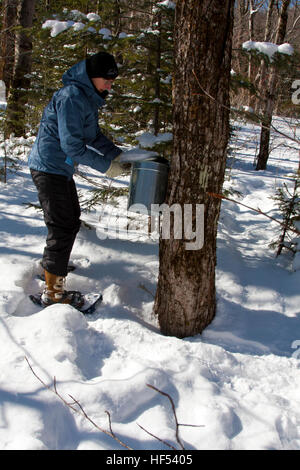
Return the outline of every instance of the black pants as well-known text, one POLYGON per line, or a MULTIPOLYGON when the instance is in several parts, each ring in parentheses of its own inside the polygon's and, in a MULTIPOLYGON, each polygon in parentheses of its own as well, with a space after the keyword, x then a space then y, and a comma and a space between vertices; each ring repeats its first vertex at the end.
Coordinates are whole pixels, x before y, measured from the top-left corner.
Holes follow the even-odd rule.
POLYGON ((46 242, 46 246, 44 250, 42 264, 43 268, 49 272, 61 276, 67 276, 67 267, 71 252, 75 239, 80 227, 80 208, 75 184, 73 179, 69 180, 64 176, 52 174, 31 170, 32 177, 37 189, 40 203, 43 210, 44 218, 48 231, 46 242))

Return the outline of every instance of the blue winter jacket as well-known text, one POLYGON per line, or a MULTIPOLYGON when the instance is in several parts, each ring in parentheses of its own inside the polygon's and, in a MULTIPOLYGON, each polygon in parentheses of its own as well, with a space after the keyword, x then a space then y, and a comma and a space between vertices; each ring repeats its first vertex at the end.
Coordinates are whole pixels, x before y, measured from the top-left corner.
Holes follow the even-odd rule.
POLYGON ((39 129, 38 134, 29 156, 29 167, 42 172, 64 175, 70 179, 74 172, 74 163, 86 165, 105 173, 114 159, 121 153, 121 149, 114 145, 101 131, 98 125, 98 109, 104 105, 105 101, 96 91, 86 72, 85 61, 81 61, 68 70, 62 77, 64 86, 54 94, 50 102, 44 110, 39 129))

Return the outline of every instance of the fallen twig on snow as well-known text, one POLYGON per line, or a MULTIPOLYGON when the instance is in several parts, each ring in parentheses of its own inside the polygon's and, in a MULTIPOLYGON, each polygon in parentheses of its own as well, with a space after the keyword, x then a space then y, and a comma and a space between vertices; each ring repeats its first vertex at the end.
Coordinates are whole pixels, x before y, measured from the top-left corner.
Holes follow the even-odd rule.
MULTIPOLYGON (((185 448, 179 437, 179 426, 199 427, 203 427, 203 425, 199 425, 183 424, 178 422, 175 406, 174 402, 171 396, 167 393, 160 390, 154 386, 149 384, 147 384, 148 387, 165 396, 168 398, 171 404, 172 409, 175 421, 176 429, 176 439, 178 443, 182 450, 185 450, 185 448)), ((163 441, 149 432, 142 428, 145 431, 152 436, 159 440, 163 442, 170 447, 171 447, 176 450, 174 447, 164 441, 163 441)))
POLYGON ((171 404, 172 409, 175 421, 176 429, 176 439, 178 443, 183 450, 185 449, 179 437, 179 426, 176 413, 174 402, 171 396, 165 392, 162 391, 152 385, 148 384, 147 385, 148 387, 156 391, 164 396, 166 396, 169 400, 171 404))
POLYGON ((29 367, 33 374, 43 385, 46 388, 56 395, 63 403, 75 412, 82 415, 96 428, 100 431, 109 436, 118 442, 122 446, 129 450, 134 450, 119 439, 113 432, 111 426, 110 414, 106 411, 107 415, 108 413, 109 421, 110 431, 105 430, 96 424, 87 414, 80 403, 71 395, 68 396, 74 401, 70 403, 65 400, 58 392, 56 383, 56 379, 54 376, 53 388, 45 383, 35 372, 29 362, 26 356, 25 357, 29 367), (75 408, 74 405, 77 405, 79 409, 75 408))
MULTIPOLYGON (((129 450, 135 450, 130 447, 119 439, 112 430, 111 419, 110 413, 106 410, 105 411, 108 417, 110 431, 105 430, 95 423, 88 415, 85 411, 83 407, 78 400, 74 398, 71 394, 67 395, 72 399, 72 402, 69 402, 63 398, 61 394, 58 392, 57 387, 56 377, 54 376, 52 386, 47 385, 38 375, 33 369, 27 357, 25 356, 26 361, 30 369, 33 374, 43 386, 49 390, 53 393, 67 406, 73 411, 81 415, 92 424, 95 428, 114 439, 116 441, 122 446, 129 450), (74 407, 75 404, 78 408, 74 407)), ((185 448, 179 437, 179 426, 202 427, 202 425, 198 425, 186 424, 178 423, 174 402, 171 396, 167 393, 162 391, 150 384, 145 384, 150 388, 168 398, 171 404, 175 421, 176 427, 176 439, 181 449, 185 451, 185 448)), ((164 440, 156 436, 137 423, 140 428, 148 434, 161 442, 165 445, 174 450, 179 450, 164 440)))
MULTIPOLYGON (((231 198, 229 198, 221 194, 209 192, 207 192, 208 195, 215 198, 220 199, 224 199, 235 203, 243 206, 264 216, 274 221, 283 227, 285 227, 285 223, 280 221, 273 217, 265 213, 258 208, 259 209, 256 209, 238 201, 231 198)), ((300 231, 298 229, 290 227, 289 230, 299 235, 300 235, 300 231)))
POLYGON ((155 295, 144 285, 145 284, 139 283, 138 287, 142 289, 149 294, 155 299, 155 295))
POLYGON ((167 442, 165 440, 161 439, 149 431, 147 430, 142 426, 138 423, 136 424, 144 431, 152 437, 153 437, 164 444, 165 445, 173 449, 173 450, 177 450, 176 448, 167 442))

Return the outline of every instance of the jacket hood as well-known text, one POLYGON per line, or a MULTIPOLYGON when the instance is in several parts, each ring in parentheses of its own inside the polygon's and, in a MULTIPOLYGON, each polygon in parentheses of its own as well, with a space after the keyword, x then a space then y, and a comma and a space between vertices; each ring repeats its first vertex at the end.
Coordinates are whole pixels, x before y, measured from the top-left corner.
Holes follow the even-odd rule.
POLYGON ((64 85, 75 85, 79 87, 84 90, 86 94, 92 96, 94 100, 96 100, 100 107, 105 103, 104 99, 98 94, 93 85, 87 73, 86 68, 86 61, 84 60, 71 67, 68 71, 63 74, 62 79, 64 85))

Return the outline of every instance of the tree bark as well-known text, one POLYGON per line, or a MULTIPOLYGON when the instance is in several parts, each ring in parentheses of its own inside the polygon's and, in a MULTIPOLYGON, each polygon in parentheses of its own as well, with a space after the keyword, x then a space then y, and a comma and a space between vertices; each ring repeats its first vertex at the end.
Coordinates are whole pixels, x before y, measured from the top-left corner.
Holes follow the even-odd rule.
MULTIPOLYGON (((255 0, 250 0, 249 22, 248 23, 249 40, 252 41, 254 40, 254 23, 255 17, 262 5, 261 2, 255 2, 255 0)), ((251 55, 250 55, 249 59, 248 68, 248 79, 249 83, 253 83, 254 79, 253 72, 254 74, 254 68, 253 59, 251 55)), ((255 96, 252 91, 249 91, 248 100, 248 105, 249 107, 254 108, 255 100, 255 96)))
MULTIPOLYGON (((267 42, 271 42, 272 30, 272 19, 274 11, 275 1, 276 0, 270 0, 268 4, 267 16, 266 19, 265 28, 264 41, 267 42)), ((260 68, 256 82, 258 82, 258 90, 265 90, 267 86, 268 73, 266 64, 264 60, 261 60, 260 68)), ((260 112, 260 102, 258 101, 256 108, 256 112, 260 112)))
POLYGON ((18 7, 17 24, 22 27, 16 34, 14 71, 8 98, 5 132, 5 138, 9 137, 13 133, 19 137, 25 135, 25 106, 27 102, 27 93, 30 83, 28 75, 31 71, 32 57, 32 43, 31 38, 26 29, 32 27, 35 8, 35 0, 20 0, 18 7))
POLYGON ((15 38, 15 33, 13 28, 16 24, 17 4, 17 0, 5 0, 3 3, 3 18, 1 40, 1 46, 0 69, 0 79, 4 81, 6 90, 6 98, 7 98, 10 87, 11 82, 13 75, 14 60, 15 38))
MULTIPOLYGON (((156 56, 156 60, 155 81, 155 99, 160 100, 160 80, 161 74, 160 76, 161 58, 161 13, 159 12, 157 16, 157 24, 158 22, 157 28, 159 33, 156 39, 156 48, 155 52, 156 56)), ((153 124, 154 130, 154 134, 157 135, 160 129, 160 106, 158 102, 155 106, 153 124)))
POLYGON ((234 0, 202 0, 183 0, 176 3, 174 36, 175 42, 175 58, 173 82, 173 121, 174 145, 169 177, 168 191, 166 201, 169 207, 175 204, 182 209, 182 217, 189 203, 193 209, 193 221, 195 230, 197 208, 204 204, 204 246, 200 249, 187 249, 187 236, 176 239, 176 223, 172 225, 169 238, 160 240, 159 257, 159 275, 154 310, 157 315, 162 333, 179 337, 184 337, 200 333, 214 318, 216 309, 215 288, 216 245, 217 229, 220 207, 220 200, 209 197, 208 192, 221 193, 223 184, 226 158, 226 151, 229 135, 229 87, 231 63, 233 12, 234 0))
MULTIPOLYGON (((268 82, 262 91, 263 97, 262 121, 260 139, 260 147, 257 159, 256 170, 265 170, 267 166, 267 162, 269 157, 269 151, 271 126, 277 86, 277 75, 275 67, 271 65, 269 73, 268 82)), ((281 45, 284 41, 286 32, 288 16, 288 10, 291 0, 283 0, 279 18, 276 36, 275 43, 281 45)))

